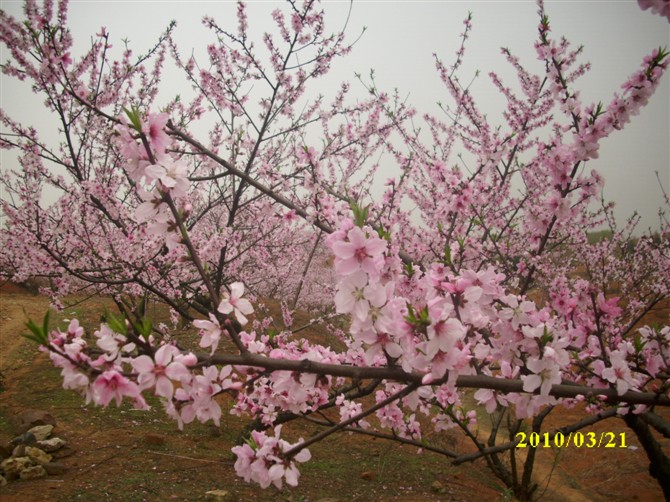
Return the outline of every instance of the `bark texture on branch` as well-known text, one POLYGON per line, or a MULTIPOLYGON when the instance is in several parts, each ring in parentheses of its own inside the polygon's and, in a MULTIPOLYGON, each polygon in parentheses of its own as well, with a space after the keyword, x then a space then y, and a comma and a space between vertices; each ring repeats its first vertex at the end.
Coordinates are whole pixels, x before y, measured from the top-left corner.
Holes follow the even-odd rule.
MULTIPOLYGON (((417 373, 409 373, 398 367, 365 367, 322 363, 306 360, 275 359, 253 354, 236 355, 228 354, 209 356, 205 354, 197 354, 199 361, 206 364, 218 364, 253 367, 274 371, 289 371, 363 379, 386 379, 409 384, 422 382, 424 375, 417 373)), ((615 388, 595 389, 587 386, 568 384, 557 384, 552 386, 549 394, 557 398, 573 398, 580 396, 596 398, 602 396, 602 401, 612 404, 617 403, 639 404, 663 406, 670 406, 670 397, 653 393, 629 391, 619 396, 615 388)), ((463 388, 489 389, 507 393, 526 393, 523 389, 523 381, 519 379, 506 379, 483 375, 462 375, 457 377, 456 386, 463 388)), ((431 383, 435 386, 440 381, 431 383)), ((540 394, 538 389, 534 394, 540 394)))

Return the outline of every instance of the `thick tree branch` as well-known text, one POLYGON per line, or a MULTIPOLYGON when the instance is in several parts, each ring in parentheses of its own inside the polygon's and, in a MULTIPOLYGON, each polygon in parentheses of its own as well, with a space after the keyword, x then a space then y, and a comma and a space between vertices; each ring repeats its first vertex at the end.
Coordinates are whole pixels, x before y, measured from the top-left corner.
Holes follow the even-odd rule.
MULTIPOLYGON (((198 360, 205 364, 217 364, 256 367, 277 371, 289 371, 363 379, 386 379, 406 383, 421 383, 424 375, 416 373, 408 373, 397 367, 366 367, 320 363, 308 360, 275 359, 253 354, 225 354, 210 356, 198 353, 198 360)), ((573 398, 579 396, 598 399, 602 396, 602 402, 670 406, 670 397, 653 393, 629 391, 619 397, 615 389, 596 389, 579 385, 558 384, 552 386, 549 394, 557 398, 573 398)), ((457 378, 457 386, 462 388, 489 389, 507 393, 525 393, 522 380, 497 378, 484 375, 462 375, 457 378)), ((539 389, 535 393, 539 395, 539 389)))

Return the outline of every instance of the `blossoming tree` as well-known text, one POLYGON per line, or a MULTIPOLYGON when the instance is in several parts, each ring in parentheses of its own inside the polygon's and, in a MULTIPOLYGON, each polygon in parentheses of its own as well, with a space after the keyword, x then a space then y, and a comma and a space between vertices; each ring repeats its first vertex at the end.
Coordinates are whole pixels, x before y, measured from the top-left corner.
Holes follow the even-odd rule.
POLYGON ((329 101, 306 90, 351 48, 342 33, 329 34, 317 1, 290 1, 272 15, 277 30, 264 36, 260 49, 249 36, 245 5, 238 4, 236 31, 229 31, 207 17, 203 23, 214 34, 205 62, 181 55, 170 25, 149 53, 137 57, 127 48, 119 60, 112 60, 109 33, 101 28, 85 55, 75 56, 67 23, 67 2, 25 2, 25 22, 0 15, 0 39, 11 55, 2 72, 28 83, 60 121, 60 144, 50 145, 31 128, 2 113, 2 147, 16 150, 19 166, 4 173, 2 273, 19 280, 36 276, 48 277, 53 298, 86 288, 113 297, 123 316, 111 317, 88 339, 75 319, 64 331, 30 323, 31 334, 61 370, 64 384, 100 406, 126 399, 146 409, 145 394, 155 394, 180 427, 194 420, 219 422, 223 411, 218 396, 227 392, 236 400, 231 412, 250 416, 255 421, 245 444, 235 447, 237 474, 264 487, 298 484, 298 464, 310 460, 309 445, 340 431, 369 434, 435 452, 460 463, 483 457, 494 473, 522 499, 533 498, 533 448, 522 462, 513 455, 525 423, 537 434, 553 409, 583 403, 585 419, 559 431, 565 435, 604 419, 623 419, 642 443, 666 496, 670 496, 670 462, 649 429, 668 435, 668 425, 655 410, 670 405, 670 326, 640 326, 643 316, 668 298, 670 283, 670 223, 663 212, 659 233, 631 239, 635 220, 618 229, 607 204, 597 209, 603 178, 587 165, 598 156, 599 141, 625 126, 649 100, 669 63, 664 49, 653 50, 609 102, 583 104, 575 85, 588 68, 565 39, 554 39, 541 1, 536 52, 545 72, 532 75, 508 49, 503 52, 520 82, 515 90, 493 73, 492 83, 507 101, 504 126, 491 124, 458 76, 472 21, 467 18, 457 59, 451 66, 436 58, 437 70, 452 101, 444 119, 423 116, 428 133, 417 130, 415 112, 396 95, 382 92, 370 81, 367 100, 351 101, 347 84, 329 101), (200 331, 200 350, 187 350, 165 325, 154 326, 144 317, 146 301, 160 301, 200 331), (159 104, 158 91, 168 59, 181 70, 195 97, 159 104), (291 319, 297 306, 319 310, 313 323, 338 341, 326 347, 303 338, 291 319), (474 443, 475 453, 449 451, 425 440, 426 431, 459 428, 474 443), (324 427, 317 435, 291 443, 281 437, 282 424, 305 418, 324 427), (371 195, 378 168, 375 157, 398 166, 398 175, 387 180, 380 201, 371 195), (281 325, 257 307, 267 296, 281 300, 281 325), (612 237, 592 244, 588 234, 607 223, 612 237), (470 170, 450 164, 462 150, 474 160, 470 170), (44 208, 39 197, 47 189, 61 193, 56 203, 44 208), (485 441, 477 419, 484 411, 493 418, 485 441), (464 398, 470 391, 480 407, 467 408, 464 398))

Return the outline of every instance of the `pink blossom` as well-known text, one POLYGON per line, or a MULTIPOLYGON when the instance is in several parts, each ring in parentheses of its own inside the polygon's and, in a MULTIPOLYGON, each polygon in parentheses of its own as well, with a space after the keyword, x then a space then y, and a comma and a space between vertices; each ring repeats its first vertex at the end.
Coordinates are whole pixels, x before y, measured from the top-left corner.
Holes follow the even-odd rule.
POLYGON ((146 222, 155 219, 160 215, 165 214, 170 210, 163 200, 163 198, 157 189, 154 189, 151 193, 141 189, 138 189, 138 194, 143 202, 136 208, 135 213, 136 220, 139 222, 146 222))
POLYGON ((561 377, 559 367, 556 362, 546 358, 541 359, 534 357, 530 357, 526 365, 534 374, 528 375, 522 375, 523 385, 524 392, 532 392, 540 387, 540 394, 544 396, 549 395, 552 385, 561 383, 561 377))
POLYGON ((244 285, 240 282, 235 282, 230 285, 231 293, 224 293, 223 298, 218 307, 218 311, 227 315, 234 313, 237 320, 241 325, 245 325, 248 321, 245 315, 253 314, 254 310, 249 300, 242 298, 244 291, 244 285))
POLYGON ((94 332, 94 335, 99 338, 96 343, 104 352, 103 356, 104 360, 109 361, 115 360, 123 353, 127 353, 135 349, 135 344, 131 342, 128 342, 126 337, 111 330, 108 325, 103 324, 99 331, 94 332))
POLYGON ((148 179, 157 179, 161 184, 161 189, 165 191, 170 191, 176 197, 184 196, 188 192, 189 182, 187 178, 188 174, 188 168, 182 161, 173 159, 170 155, 165 155, 157 158, 157 163, 147 166, 144 171, 148 179))
POLYGON ((200 330, 201 338, 199 344, 199 346, 204 348, 211 347, 211 354, 213 355, 217 348, 223 331, 219 323, 219 322, 213 314, 209 314, 210 320, 197 320, 193 321, 193 325, 200 330))
POLYGON ((367 364, 372 364, 377 356, 384 353, 395 359, 400 358, 404 352, 402 348, 391 334, 373 329, 363 330, 359 335, 360 340, 368 345, 365 355, 365 360, 367 364))
POLYGON ((138 374, 138 383, 141 391, 155 386, 155 394, 171 400, 174 393, 173 380, 183 382, 190 380, 191 375, 187 368, 181 363, 172 359, 180 353, 179 349, 171 345, 166 344, 160 347, 154 355, 153 359, 146 355, 142 355, 132 360, 131 364, 133 368, 138 374))
POLYGON ((610 317, 615 318, 621 314, 622 310, 618 305, 619 299, 618 297, 614 297, 606 300, 603 294, 599 292, 597 299, 597 305, 600 312, 610 317))
POLYGON ((134 399, 140 397, 140 389, 138 385, 121 375, 118 371, 112 370, 108 370, 98 376, 92 385, 93 400, 96 404, 107 406, 112 399, 114 398, 118 407, 125 395, 134 399))
POLYGON ((336 259, 336 268, 337 272, 343 275, 350 275, 360 270, 374 276, 378 275, 379 269, 383 263, 382 256, 386 249, 387 245, 385 241, 374 235, 367 237, 361 228, 355 226, 347 234, 348 241, 335 241, 332 246, 336 259))
POLYGON ((309 450, 303 449, 290 459, 283 458, 283 453, 288 451, 294 446, 285 441, 280 439, 281 425, 275 428, 275 437, 268 437, 265 432, 253 431, 250 440, 244 445, 235 447, 231 450, 236 456, 235 469, 237 474, 248 482, 253 481, 258 483, 262 488, 266 488, 272 483, 278 488, 282 488, 282 478, 286 479, 287 485, 296 486, 300 475, 296 465, 297 461, 301 463, 308 461, 311 457, 309 450))
POLYGON ((431 323, 427 329, 427 333, 429 340, 426 350, 426 354, 428 358, 433 358, 439 351, 447 353, 453 350, 457 342, 465 337, 467 330, 457 318, 447 318, 446 316, 439 318, 431 323))
POLYGON ((380 284, 375 282, 368 284, 368 275, 361 271, 358 271, 345 277, 338 285, 338 292, 335 297, 335 304, 338 313, 352 313, 357 319, 364 319, 367 317, 371 307, 381 308, 386 302, 387 298, 387 292, 385 287, 380 284))
POLYGON ((667 0, 638 0, 639 7, 644 10, 651 9, 652 13, 665 17, 666 17, 670 23, 670 2, 667 0))
POLYGON ((630 369, 625 359, 625 354, 619 351, 613 351, 610 355, 610 366, 602 370, 601 374, 602 378, 612 383, 616 383, 617 393, 618 395, 622 395, 630 389, 634 384, 630 370, 630 369))
POLYGON ((487 413, 492 414, 495 410, 499 403, 503 406, 507 406, 507 401, 504 396, 500 395, 494 391, 489 389, 480 389, 475 392, 474 397, 480 405, 485 405, 486 411, 487 413))
POLYGON ((520 325, 530 323, 531 318, 529 314, 535 310, 535 303, 526 300, 519 302, 520 298, 513 295, 509 295, 504 299, 509 308, 502 309, 499 313, 499 317, 510 321, 513 329, 515 330, 519 329, 520 325))
POLYGON ((165 127, 169 119, 169 115, 166 113, 151 113, 148 117, 148 124, 144 124, 143 129, 144 134, 146 135, 150 143, 159 155, 164 153, 166 148, 169 143, 169 137, 165 131, 165 127))
POLYGON ((215 425, 219 426, 222 412, 219 404, 213 399, 222 389, 219 380, 219 370, 214 366, 209 366, 202 369, 202 374, 194 377, 188 382, 182 382, 182 387, 175 390, 175 398, 186 403, 181 407, 180 418, 184 423, 190 423, 196 418, 203 423, 209 420, 213 421, 215 425))

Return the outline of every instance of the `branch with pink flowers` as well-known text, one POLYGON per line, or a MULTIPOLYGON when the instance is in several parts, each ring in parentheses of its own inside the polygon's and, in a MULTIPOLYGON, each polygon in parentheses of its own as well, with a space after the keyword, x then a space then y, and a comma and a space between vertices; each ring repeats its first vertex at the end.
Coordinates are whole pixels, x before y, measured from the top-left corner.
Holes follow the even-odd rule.
POLYGON ((203 61, 181 56, 170 26, 149 53, 135 57, 128 46, 115 61, 111 36, 103 27, 82 55, 76 55, 66 21, 67 2, 60 1, 57 12, 27 1, 25 23, 0 13, 0 40, 11 55, 3 73, 28 82, 57 118, 62 144, 52 149, 30 128, 2 113, 2 145, 18 152, 18 165, 0 179, 4 191, 1 272, 15 280, 44 275, 56 308, 67 294, 85 289, 113 297, 123 316, 111 316, 87 338, 76 320, 63 330, 29 322, 30 338, 46 348, 65 385, 101 407, 128 399, 139 409, 146 408, 145 394, 154 394, 181 427, 195 420, 220 424, 222 393, 232 396, 231 413, 250 416, 255 426, 244 445, 235 448, 237 474, 264 487, 298 484, 298 465, 312 457, 306 447, 353 426, 364 433, 421 446, 427 433, 459 428, 479 452, 472 454, 427 448, 460 461, 481 457, 519 499, 531 499, 537 486, 532 479, 534 451, 518 465, 513 442, 496 441, 506 422, 510 434, 528 424, 538 433, 551 410, 582 403, 587 417, 571 427, 614 415, 623 417, 650 454, 664 490, 664 454, 648 432, 649 425, 664 433, 668 425, 652 410, 670 405, 670 326, 642 325, 670 299, 670 227, 664 215, 658 232, 635 237, 636 219, 618 227, 606 202, 597 208, 604 180, 592 166, 602 140, 624 128, 652 98, 669 64, 666 49, 654 49, 608 101, 583 104, 576 83, 590 68, 567 40, 554 37, 541 1, 535 51, 544 69, 534 74, 506 47, 502 52, 519 84, 490 73, 493 88, 505 98, 502 124, 493 122, 481 108, 461 66, 473 27, 471 14, 467 16, 453 66, 434 58, 450 102, 438 104, 443 116, 424 115, 425 133, 415 112, 397 92, 385 93, 372 74, 362 82, 366 99, 353 99, 349 83, 343 83, 331 99, 310 96, 306 90, 352 49, 343 31, 325 33, 325 12, 317 2, 289 2, 272 13, 273 27, 257 45, 251 40, 245 4, 237 4, 237 31, 219 26, 211 17, 202 21, 214 36, 203 61), (174 327, 184 319, 199 331, 198 348, 183 346, 167 325, 154 326, 144 315, 150 302, 167 304, 174 327), (340 416, 320 422, 327 430, 293 444, 282 438, 282 426, 297 417, 313 418, 330 410, 340 416), (196 93, 190 98, 159 102, 158 85, 169 59, 196 93), (308 325, 334 343, 316 343, 292 325, 298 312, 312 311, 308 325), (495 417, 486 444, 478 437, 478 414, 495 417), (57 190, 58 202, 45 207, 40 201, 44 190, 57 190), (609 227, 612 237, 593 243, 589 232, 609 227), (279 301, 278 313, 262 306, 265 297, 279 301), (374 197, 381 172, 393 174, 374 197), (476 407, 465 404, 471 388, 476 407))

